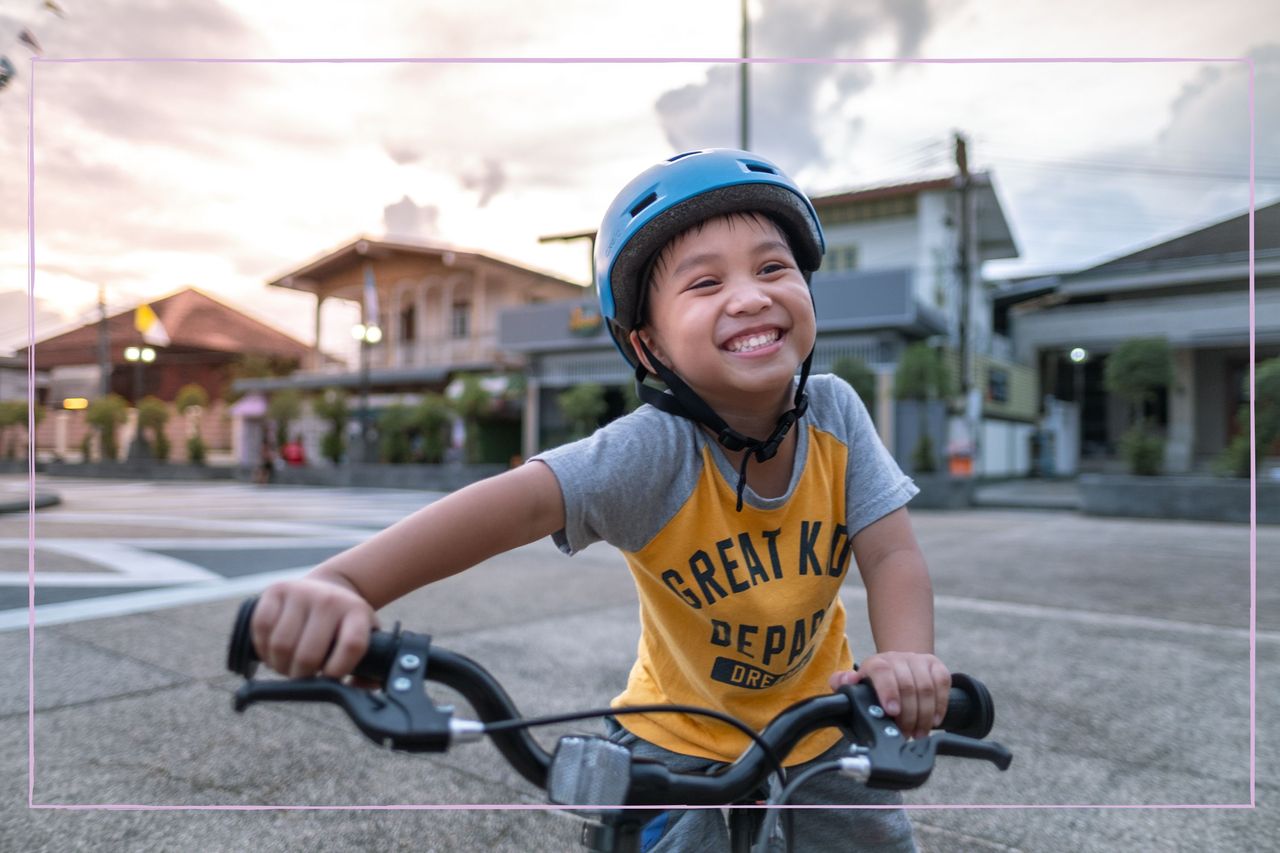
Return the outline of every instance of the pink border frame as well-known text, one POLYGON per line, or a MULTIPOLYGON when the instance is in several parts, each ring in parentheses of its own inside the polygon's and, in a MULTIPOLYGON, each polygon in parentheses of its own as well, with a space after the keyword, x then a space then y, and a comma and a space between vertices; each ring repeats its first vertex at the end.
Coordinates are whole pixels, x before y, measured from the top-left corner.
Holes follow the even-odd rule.
MULTIPOLYGON (((1255 89, 1256 67, 1250 57, 1023 57, 900 59, 684 57, 446 57, 424 58, 204 58, 182 57, 128 58, 46 58, 31 56, 28 101, 28 366, 29 396, 34 390, 35 236, 34 94, 36 64, 115 63, 309 64, 921 64, 1032 64, 1243 63, 1248 70, 1249 154, 1249 272, 1249 388, 1255 387, 1256 336, 1255 303, 1255 89)), ((39 804, 34 802, 35 766, 34 734, 35 563, 35 441, 34 406, 28 405, 29 466, 28 519, 29 702, 28 713, 28 809, 168 811, 175 810, 227 811, 295 810, 301 811, 476 810, 480 809, 541 810, 572 808, 547 804, 378 805, 360 806, 239 805, 39 804)), ((1235 810, 1256 808, 1257 479, 1255 470, 1250 475, 1250 612, 1249 616, 1250 724, 1250 802, 1237 804, 921 804, 904 806, 911 811, 955 810, 1054 810, 1077 809, 1127 810, 1235 810)), ((1251 392, 1249 403, 1250 448, 1256 445, 1255 401, 1251 392)))

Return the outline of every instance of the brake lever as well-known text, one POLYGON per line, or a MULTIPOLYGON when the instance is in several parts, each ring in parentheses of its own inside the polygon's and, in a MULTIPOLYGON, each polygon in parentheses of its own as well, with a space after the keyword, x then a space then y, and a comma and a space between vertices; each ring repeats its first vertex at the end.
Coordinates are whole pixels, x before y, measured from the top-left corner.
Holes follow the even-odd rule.
POLYGON ((321 677, 289 680, 247 680, 235 693, 233 707, 238 713, 258 701, 322 701, 338 705, 370 740, 389 748, 411 752, 442 752, 447 750, 459 725, 452 720, 452 709, 436 707, 424 690, 424 682, 430 644, 430 636, 405 632, 398 635, 398 647, 383 691, 370 691, 346 685, 335 679, 321 677))
POLYGON ((850 718, 847 725, 860 745, 850 759, 856 775, 870 787, 901 790, 919 787, 929 778, 938 754, 989 760, 1003 771, 1009 767, 1012 759, 1011 753, 999 743, 943 732, 915 740, 908 740, 879 705, 872 687, 865 682, 854 685, 844 685, 838 691, 850 699, 850 718))

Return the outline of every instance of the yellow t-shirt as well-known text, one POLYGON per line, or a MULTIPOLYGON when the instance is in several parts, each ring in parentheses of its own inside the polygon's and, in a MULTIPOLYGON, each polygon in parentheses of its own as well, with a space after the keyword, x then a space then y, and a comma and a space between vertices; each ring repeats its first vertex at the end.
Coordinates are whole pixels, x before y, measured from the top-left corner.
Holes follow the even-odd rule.
MULTIPOLYGON (((601 538, 622 549, 639 593, 641 632, 636 660, 624 691, 614 699, 614 707, 659 703, 696 705, 729 713, 759 732, 778 712, 802 698, 829 693, 828 676, 852 665, 839 588, 851 566, 852 537, 867 524, 905 504, 917 492, 881 444, 859 399, 848 385, 832 376, 814 376, 808 386, 809 410, 800 421, 795 466, 786 494, 764 499, 747 488, 742 512, 735 511, 737 475, 719 449, 695 424, 646 406, 598 431, 591 438, 536 456, 555 471, 565 497, 566 527, 554 538, 570 554, 601 538)), ((731 762, 751 744, 746 735, 726 724, 704 716, 668 713, 623 716, 618 721, 638 736, 674 752, 731 762)), ((807 737, 783 760, 787 765, 811 760, 839 739, 839 731, 826 728, 807 737)))

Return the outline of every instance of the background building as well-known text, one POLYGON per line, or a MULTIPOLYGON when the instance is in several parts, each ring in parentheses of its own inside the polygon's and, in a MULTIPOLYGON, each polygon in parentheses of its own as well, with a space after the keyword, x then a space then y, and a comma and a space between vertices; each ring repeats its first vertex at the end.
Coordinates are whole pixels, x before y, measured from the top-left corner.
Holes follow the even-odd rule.
MULTIPOLYGON (((90 400, 103 396, 103 390, 118 394, 133 404, 149 394, 171 403, 184 385, 197 384, 206 390, 211 404, 201 418, 203 436, 213 454, 232 452, 233 439, 223 401, 230 390, 235 370, 249 355, 286 370, 299 363, 309 352, 307 345, 195 288, 186 288, 148 304, 168 341, 160 346, 153 332, 145 336, 137 327, 137 309, 131 309, 35 343, 33 351, 37 371, 48 374, 48 385, 43 401, 51 412, 37 429, 37 451, 60 458, 75 457, 87 432, 82 410, 67 411, 65 400, 90 400), (124 357, 128 348, 150 345, 156 358, 147 364, 131 363, 124 357)), ((185 459, 186 422, 175 416, 167 426, 175 460, 185 459)), ((119 442, 126 448, 133 434, 133 415, 119 442)), ((25 363, 27 353, 24 349, 15 356, 25 363)))
MULTIPOLYGON (((827 236, 827 253, 811 284, 819 322, 813 371, 828 372, 842 357, 855 356, 877 373, 876 399, 871 408, 882 437, 902 462, 911 449, 896 426, 893 374, 904 347, 915 341, 929 340, 958 353, 962 345, 969 350, 968 371, 982 394, 979 472, 991 475, 1026 473, 1038 399, 1033 370, 1012 362, 1012 344, 992 328, 990 299, 979 274, 984 260, 1017 256, 1017 249, 989 175, 975 172, 963 187, 955 177, 869 188, 812 199, 827 236)), ((511 309, 500 315, 499 345, 528 359, 524 454, 563 441, 571 432, 555 398, 566 389, 584 381, 605 385, 610 418, 622 412, 632 377, 604 329, 594 294, 583 294, 580 299, 511 309)))
POLYGON ((1165 471, 1184 472, 1208 468, 1233 435, 1248 424, 1237 423, 1237 416, 1247 397, 1250 322, 1255 328, 1258 361, 1280 355, 1280 202, 1255 211, 1255 299, 1250 306, 1248 281, 1250 261, 1247 213, 1166 240, 1087 269, 1007 285, 995 298, 997 328, 1010 330, 1020 358, 1036 365, 1045 394, 1070 406, 1061 438, 1082 467, 1097 470, 1115 464, 1117 442, 1127 426, 1124 403, 1105 391, 1103 377, 1108 354, 1123 341, 1139 337, 1166 338, 1174 352, 1174 384, 1154 409, 1167 437, 1165 471), (1073 362, 1068 354, 1078 348, 1086 353, 1083 362, 1073 362))

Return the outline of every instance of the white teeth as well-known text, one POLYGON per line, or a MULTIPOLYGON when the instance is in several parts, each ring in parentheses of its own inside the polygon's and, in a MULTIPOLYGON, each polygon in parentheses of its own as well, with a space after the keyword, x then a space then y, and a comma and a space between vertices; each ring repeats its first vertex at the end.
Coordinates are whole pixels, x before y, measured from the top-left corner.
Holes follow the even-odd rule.
POLYGON ((726 345, 726 349, 733 352, 747 352, 771 344, 780 337, 780 332, 776 329, 769 332, 752 335, 747 337, 734 339, 726 345))

